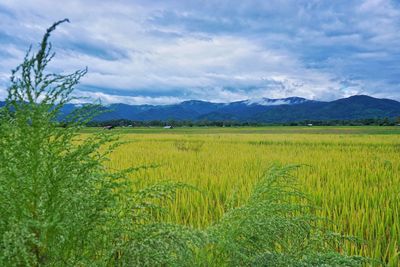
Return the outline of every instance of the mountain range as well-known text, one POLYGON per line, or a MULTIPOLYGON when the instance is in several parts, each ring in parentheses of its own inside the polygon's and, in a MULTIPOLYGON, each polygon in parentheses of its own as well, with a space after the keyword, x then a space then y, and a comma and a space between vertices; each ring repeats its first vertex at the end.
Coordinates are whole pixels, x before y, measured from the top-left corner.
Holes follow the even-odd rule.
MULTIPOLYGON (((389 99, 381 99, 363 95, 357 95, 332 101, 318 101, 297 97, 293 97, 277 99, 262 98, 239 101, 228 103, 215 103, 196 100, 192 100, 170 105, 141 105, 113 104, 104 106, 106 112, 97 117, 95 121, 101 121, 123 119, 141 121, 162 120, 160 121, 175 120, 186 120, 197 121, 201 120, 216 121, 230 121, 272 123, 289 122, 309 120, 350 120, 372 118, 392 118, 400 116, 400 102, 389 99)), ((82 105, 67 104, 62 111, 66 114, 82 105)))

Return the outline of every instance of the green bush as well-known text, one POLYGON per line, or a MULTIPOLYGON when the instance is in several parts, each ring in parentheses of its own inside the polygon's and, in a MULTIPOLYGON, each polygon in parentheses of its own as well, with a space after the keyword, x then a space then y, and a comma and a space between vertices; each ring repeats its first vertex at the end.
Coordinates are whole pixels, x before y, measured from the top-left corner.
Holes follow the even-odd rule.
POLYGON ((134 192, 130 189, 129 180, 125 179, 126 173, 135 169, 111 173, 103 167, 108 154, 118 145, 114 137, 103 133, 96 134, 84 139, 78 130, 97 113, 96 106, 86 107, 65 119, 60 128, 58 120, 62 107, 72 99, 71 92, 87 70, 83 70, 67 75, 46 73, 45 69, 54 55, 48 40, 51 33, 64 20, 56 23, 47 30, 37 53, 28 52, 23 63, 12 72, 11 82, 6 103, 0 114, 0 247, 0 266, 67 266, 88 265, 99 266, 117 263, 142 264, 146 262, 150 265, 163 262, 171 264, 189 254, 190 248, 186 243, 198 243, 192 232, 181 226, 163 224, 150 215, 152 210, 159 208, 159 200, 173 196, 176 189, 183 187, 178 184, 168 183, 134 192))
POLYGON ((258 182, 246 204, 240 207, 232 209, 225 214, 221 221, 209 230, 210 235, 214 238, 215 242, 212 248, 215 253, 215 259, 219 260, 221 264, 227 263, 231 266, 243 266, 247 265, 256 266, 357 266, 366 261, 363 257, 343 255, 334 250, 340 248, 346 240, 353 243, 354 239, 336 234, 319 227, 321 219, 312 215, 313 206, 304 194, 297 189, 295 179, 291 174, 295 166, 273 166, 258 182))
POLYGON ((48 39, 57 26, 68 20, 61 20, 48 29, 36 53, 29 50, 22 64, 13 71, 6 104, 0 111, 0 266, 192 266, 223 265, 234 266, 249 265, 272 266, 358 265, 363 262, 363 258, 346 256, 335 252, 342 238, 318 228, 317 219, 310 215, 310 207, 303 205, 305 198, 293 185, 287 168, 274 168, 262 179, 246 205, 230 210, 221 221, 208 229, 198 230, 179 225, 164 223, 159 215, 165 211, 161 205, 167 200, 173 200, 177 190, 192 188, 184 184, 167 182, 134 191, 130 180, 126 178, 128 173, 147 166, 120 171, 107 170, 104 163, 108 156, 119 144, 114 136, 104 132, 85 136, 80 135, 80 129, 98 113, 98 106, 85 106, 60 122, 62 107, 72 99, 71 92, 88 70, 80 70, 68 75, 46 73, 46 67, 54 56, 48 39))

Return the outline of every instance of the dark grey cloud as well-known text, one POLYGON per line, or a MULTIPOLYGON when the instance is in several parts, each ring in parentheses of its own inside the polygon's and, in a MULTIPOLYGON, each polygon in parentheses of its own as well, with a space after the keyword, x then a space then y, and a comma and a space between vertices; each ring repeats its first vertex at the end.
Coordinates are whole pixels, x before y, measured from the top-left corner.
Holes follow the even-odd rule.
MULTIPOLYGON (((0 86, 6 87, 9 70, 21 61, 25 51, 31 42, 36 44, 46 28, 54 21, 67 17, 73 22, 59 28, 52 39, 58 55, 51 66, 55 71, 69 71, 88 66, 90 71, 78 89, 77 95, 102 98, 105 102, 152 103, 169 103, 189 99, 197 99, 219 101, 234 101, 248 98, 297 96, 326 100, 361 93, 400 100, 399 82, 400 36, 400 8, 398 2, 389 0, 343 1, 258 0, 240 1, 233 0, 177 1, 163 0, 147 1, 141 0, 93 1, 5 0, 0 4, 0 57, 2 61, 0 68, 0 86)), ((0 99, 4 94, 4 88, 0 93, 0 99)))

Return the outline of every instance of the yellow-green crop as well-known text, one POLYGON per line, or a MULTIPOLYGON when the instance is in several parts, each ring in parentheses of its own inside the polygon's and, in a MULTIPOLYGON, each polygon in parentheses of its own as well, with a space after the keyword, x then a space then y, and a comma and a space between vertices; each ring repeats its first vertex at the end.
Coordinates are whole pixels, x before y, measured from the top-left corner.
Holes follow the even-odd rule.
POLYGON ((392 266, 399 265, 400 226, 400 127, 340 127, 336 128, 322 127, 305 128, 295 127, 272 127, 268 128, 220 129, 215 128, 162 130, 153 128, 116 131, 121 134, 122 141, 131 141, 112 153, 109 168, 121 169, 135 165, 160 164, 157 168, 144 170, 136 173, 132 177, 138 187, 162 180, 171 180, 182 181, 198 187, 201 193, 185 192, 178 193, 177 200, 171 204, 168 220, 196 227, 203 228, 217 222, 229 207, 240 205, 245 201, 258 177, 273 163, 286 163, 303 164, 296 172, 300 186, 320 208, 315 212, 319 216, 326 217, 334 222, 332 229, 340 233, 355 236, 365 240, 364 244, 347 246, 347 252, 382 260, 392 266))

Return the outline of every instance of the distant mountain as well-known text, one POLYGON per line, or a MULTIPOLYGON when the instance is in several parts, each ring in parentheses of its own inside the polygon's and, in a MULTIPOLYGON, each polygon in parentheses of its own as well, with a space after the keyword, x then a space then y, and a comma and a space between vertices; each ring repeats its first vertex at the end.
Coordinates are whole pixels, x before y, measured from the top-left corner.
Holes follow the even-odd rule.
POLYGON ((345 98, 329 102, 307 102, 294 106, 284 105, 278 106, 260 113, 253 117, 252 120, 266 122, 286 122, 308 120, 349 120, 369 118, 382 118, 386 117, 391 118, 400 116, 400 102, 387 99, 379 99, 363 95, 358 95, 347 98, 345 98))
POLYGON ((213 112, 217 110, 225 104, 212 103, 203 101, 192 100, 190 101, 185 101, 178 104, 170 105, 160 105, 156 106, 152 105, 138 105, 116 104, 112 104, 105 107, 109 111, 96 118, 96 120, 126 119, 133 120, 149 121, 152 120, 167 120, 171 119, 180 120, 196 120, 199 116, 213 112))
POLYGON ((288 97, 290 98, 273 99, 267 98, 251 99, 243 101, 239 101, 249 105, 258 105, 267 106, 282 105, 286 104, 288 105, 295 104, 299 104, 311 101, 304 98, 298 97, 288 97))
MULTIPOLYGON (((224 105, 216 111, 210 113, 204 114, 198 117, 199 120, 210 120, 214 121, 221 120, 247 121, 256 122, 274 122, 277 120, 271 120, 267 117, 261 116, 261 114, 271 111, 274 113, 274 110, 281 106, 286 108, 291 107, 297 108, 302 105, 313 103, 320 103, 320 102, 309 100, 303 98, 295 97, 289 97, 291 98, 273 99, 265 98, 253 100, 247 100, 229 103, 224 105)), ((278 121, 281 122, 280 118, 278 121)), ((280 114, 275 114, 278 116, 280 114)))
POLYGON ((96 120, 126 119, 143 121, 158 120, 207 120, 214 121, 227 120, 257 122, 286 122, 308 120, 332 120, 336 119, 345 120, 368 118, 374 118, 393 117, 400 116, 400 102, 388 99, 379 99, 364 95, 357 95, 350 97, 328 102, 309 100, 298 97, 293 97, 278 99, 271 99, 267 98, 253 99, 228 103, 215 103, 193 100, 171 105, 138 105, 112 104, 105 108, 111 111, 101 115, 96 120))
MULTIPOLYGON (((382 118, 386 117, 391 118, 400 116, 400 102, 388 99, 379 99, 364 95, 357 95, 328 102, 309 100, 298 97, 293 97, 277 99, 262 98, 258 99, 252 99, 227 103, 213 103, 204 101, 192 100, 170 105, 141 105, 113 104, 103 107, 106 112, 95 118, 96 121, 123 119, 142 121, 161 120, 161 121, 174 120, 187 120, 196 121, 200 120, 219 121, 230 120, 244 122, 258 122, 262 123, 287 122, 310 120, 349 120, 369 118, 382 118)), ((67 114, 76 109, 79 105, 69 104, 64 107, 62 113, 67 114)), ((5 102, 0 102, 0 106, 4 103, 5 102)))

